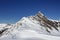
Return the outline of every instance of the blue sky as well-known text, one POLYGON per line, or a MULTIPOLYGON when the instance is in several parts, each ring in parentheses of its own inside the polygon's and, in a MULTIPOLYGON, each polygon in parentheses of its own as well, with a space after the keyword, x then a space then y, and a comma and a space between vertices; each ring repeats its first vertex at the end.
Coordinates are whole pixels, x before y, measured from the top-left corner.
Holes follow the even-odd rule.
POLYGON ((44 14, 45 15, 49 18, 54 19, 58 20, 57 19, 59 20, 60 18, 60 0, 0 0, 0 23, 14 23, 21 19, 22 17, 26 16, 35 15, 38 11, 42 11, 44 14))

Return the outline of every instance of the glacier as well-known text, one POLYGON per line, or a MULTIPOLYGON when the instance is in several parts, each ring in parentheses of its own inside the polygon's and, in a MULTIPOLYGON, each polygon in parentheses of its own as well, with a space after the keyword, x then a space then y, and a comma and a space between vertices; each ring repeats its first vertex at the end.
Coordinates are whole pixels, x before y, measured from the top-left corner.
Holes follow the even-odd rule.
POLYGON ((60 21, 54 20, 52 20, 48 19, 45 15, 44 16, 42 12, 38 12, 36 15, 32 16, 24 17, 14 24, 0 24, 0 40, 60 40, 60 21))

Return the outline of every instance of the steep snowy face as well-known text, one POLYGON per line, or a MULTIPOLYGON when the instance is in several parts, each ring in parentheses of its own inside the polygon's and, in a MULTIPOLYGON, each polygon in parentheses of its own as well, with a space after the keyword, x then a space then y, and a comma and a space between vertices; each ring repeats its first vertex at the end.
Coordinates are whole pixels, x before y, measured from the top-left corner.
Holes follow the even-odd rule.
POLYGON ((17 30, 34 30, 39 33, 52 35, 59 36, 60 36, 59 32, 60 34, 60 22, 58 21, 54 21, 47 19, 40 11, 38 14, 34 16, 24 17, 14 25, 19 29, 17 30))
POLYGON ((20 20, 14 24, 0 24, 0 40, 10 40, 8 39, 13 40, 21 40, 19 39, 23 40, 53 40, 51 39, 58 40, 56 39, 60 40, 60 37, 56 37, 56 36, 60 36, 60 22, 58 21, 50 20, 45 16, 44 16, 42 12, 38 12, 35 16, 24 17, 20 20), (50 35, 55 35, 53 36, 50 35), (27 38, 28 39, 26 39, 26 38, 27 38), (34 39, 32 39, 32 38, 33 38, 34 39), (36 38, 38 39, 35 39, 36 38))
MULTIPOLYGON (((20 32, 21 30, 33 30, 37 32, 42 34, 47 34, 47 35, 49 34, 50 35, 60 36, 59 32, 60 33, 60 22, 59 21, 55 21, 53 20, 54 21, 50 20, 48 18, 46 18, 46 16, 44 16, 42 12, 38 12, 35 16, 24 17, 21 20, 14 24, 6 24, 4 25, 4 24, 2 24, 0 25, 1 28, 0 29, 2 31, 4 29, 4 30, 7 30, 5 33, 5 34, 11 33, 11 31, 13 31, 15 29, 19 30, 20 32), (8 29, 8 30, 7 29, 8 29)), ((3 32, 4 32, 4 31, 3 32)))

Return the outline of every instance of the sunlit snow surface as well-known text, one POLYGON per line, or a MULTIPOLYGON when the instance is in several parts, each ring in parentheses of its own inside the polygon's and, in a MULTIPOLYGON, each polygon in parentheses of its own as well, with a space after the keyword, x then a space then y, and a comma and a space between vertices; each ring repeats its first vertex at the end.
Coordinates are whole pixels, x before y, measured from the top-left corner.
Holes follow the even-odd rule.
MULTIPOLYGON (((23 17, 25 18, 23 18, 15 24, 13 25, 15 26, 10 26, 12 25, 8 26, 8 28, 11 27, 11 29, 9 29, 10 33, 6 35, 4 32, 4 36, 3 34, 0 38, 0 40, 60 40, 60 36, 57 35, 60 35, 60 30, 59 32, 53 29, 53 32, 52 30, 50 35, 48 32, 46 32, 45 28, 44 28, 38 24, 37 25, 38 21, 34 20, 34 21, 30 19, 23 17), (21 23, 22 23, 22 25, 18 25, 21 23), (13 28, 13 32, 12 30, 13 28), (53 35, 54 35, 54 36, 53 37, 53 35)), ((4 28, 2 27, 6 27, 4 26, 8 24, 2 24, 1 27, 2 30, 4 28)))
POLYGON ((4 38, 3 35, 0 39, 1 40, 60 40, 60 37, 53 36, 42 34, 40 34, 35 31, 31 30, 27 30, 19 31, 15 30, 15 33, 12 33, 12 35, 8 35, 7 37, 6 34, 4 38))

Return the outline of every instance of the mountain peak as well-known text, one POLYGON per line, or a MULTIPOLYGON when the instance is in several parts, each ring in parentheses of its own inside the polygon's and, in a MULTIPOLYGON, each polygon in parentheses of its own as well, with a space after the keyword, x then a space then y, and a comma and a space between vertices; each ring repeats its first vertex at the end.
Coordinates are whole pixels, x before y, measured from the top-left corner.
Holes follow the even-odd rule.
POLYGON ((58 22, 47 19, 43 13, 44 12, 39 11, 35 16, 24 17, 14 24, 8 24, 4 26, 0 26, 2 27, 0 29, 2 30, 0 30, 2 34, 5 34, 3 35, 7 34, 7 35, 17 30, 17 31, 21 31, 20 32, 24 30, 33 30, 39 33, 45 34, 54 35, 57 33, 57 36, 60 35, 59 32, 60 34, 60 27, 59 29, 60 25, 60 22, 58 22), (5 29, 8 28, 8 30, 5 29), (58 26, 58 24, 59 24, 59 25, 58 26))
POLYGON ((36 15, 44 16, 43 12, 42 11, 38 11, 38 14, 36 15))

